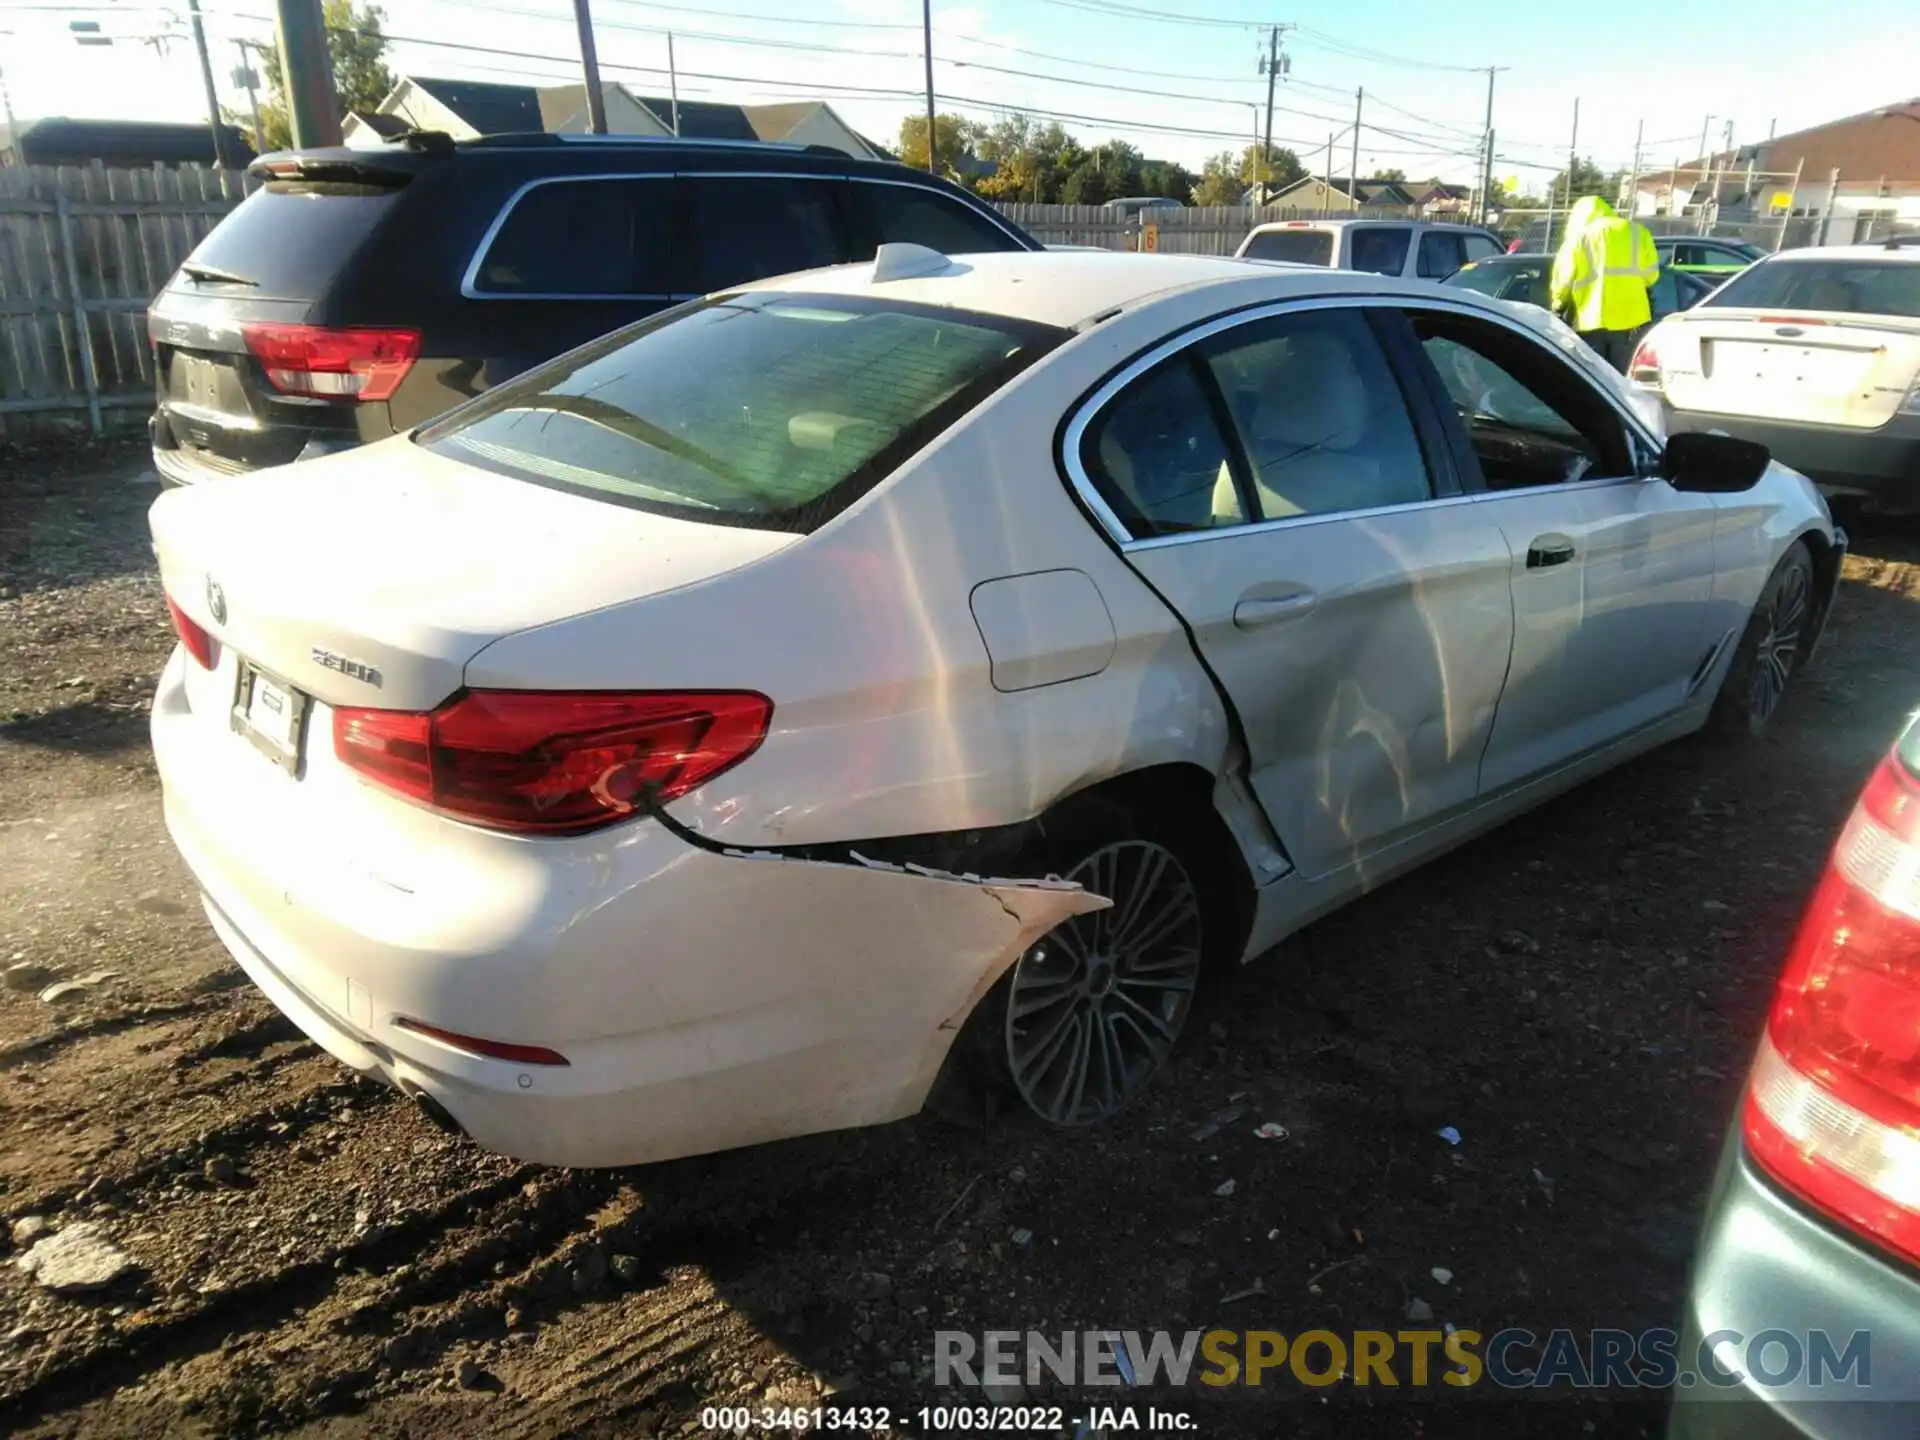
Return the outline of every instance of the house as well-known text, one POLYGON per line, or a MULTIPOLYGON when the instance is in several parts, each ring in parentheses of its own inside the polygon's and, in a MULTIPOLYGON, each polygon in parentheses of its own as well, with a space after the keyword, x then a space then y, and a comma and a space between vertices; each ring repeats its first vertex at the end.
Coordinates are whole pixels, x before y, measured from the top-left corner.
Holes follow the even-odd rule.
MULTIPOLYGON (((113 168, 149 168, 156 164, 212 166, 216 160, 213 136, 208 124, 76 119, 49 117, 9 127, 0 126, 0 165, 86 166, 96 161, 113 168)), ((244 168, 256 155, 244 132, 230 124, 220 126, 225 162, 233 169, 244 168)))
POLYGON ((1417 187, 1415 203, 1418 215, 1423 219, 1436 220, 1458 220, 1470 217, 1474 192, 1473 186, 1433 181, 1417 187))
POLYGON ((1635 189, 1634 210, 1640 216, 1697 216, 1704 206, 1725 223, 1797 216, 1811 221, 1810 238, 1836 244, 1870 237, 1878 226, 1920 221, 1920 98, 1883 105, 1848 117, 1642 175, 1635 189))
POLYGON ((1324 179, 1310 175, 1269 194, 1265 208, 1309 214, 1350 214, 1365 218, 1413 218, 1420 207, 1413 192, 1421 189, 1404 182, 1377 180, 1324 179))
MULTIPOLYGON (((533 86, 409 76, 401 79, 373 113, 355 112, 342 127, 346 145, 374 149, 391 139, 397 128, 443 131, 459 140, 504 133, 580 134, 590 130, 585 84, 533 86)), ((772 142, 826 146, 859 158, 891 158, 886 151, 859 135, 822 101, 744 105, 638 94, 619 82, 604 82, 601 89, 609 134, 772 142)))

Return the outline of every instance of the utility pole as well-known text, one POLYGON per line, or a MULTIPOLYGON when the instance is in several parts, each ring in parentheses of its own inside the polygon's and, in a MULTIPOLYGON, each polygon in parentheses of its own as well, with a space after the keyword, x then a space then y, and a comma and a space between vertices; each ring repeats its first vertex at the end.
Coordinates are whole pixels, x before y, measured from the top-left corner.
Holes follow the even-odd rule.
POLYGON ((1264 204, 1267 197, 1267 175, 1272 149, 1272 123, 1275 85, 1277 77, 1279 54, 1278 45, 1280 30, 1277 25, 1269 27, 1269 48, 1266 62, 1267 86, 1264 133, 1254 167, 1254 179, 1260 203, 1264 204))
POLYGON ((1567 205, 1570 213, 1574 200, 1575 171, 1577 167, 1577 143, 1579 120, 1580 99, 1576 97, 1573 104, 1573 120, 1569 156, 1569 165, 1567 173, 1567 205))
POLYGON ((923 0, 923 29, 928 157, 927 166, 929 173, 937 175, 937 131, 932 49, 931 0, 923 0))
MULTIPOLYGON (((3 110, 10 145, 17 148, 20 143, 18 129, 11 103, 10 92, 5 81, 4 70, 0 68, 0 110, 3 110)), ((10 35, 14 32, 2 32, 10 35)))
POLYGON ((602 90, 590 9, 590 0, 574 0, 574 9, 589 122, 589 133, 603 135, 607 133, 604 94, 602 90))
MULTIPOLYGON (((1328 203, 1327 208, 1331 211, 1331 166, 1334 143, 1337 137, 1337 132, 1331 132, 1327 143, 1323 168, 1323 197, 1328 203)), ((1354 197, 1350 193, 1349 200, 1354 197)))
POLYGON ((266 154, 266 144, 258 97, 259 74, 250 63, 248 44, 245 40, 235 40, 235 44, 240 56, 240 64, 233 73, 232 78, 236 86, 247 91, 250 106, 254 146, 257 153, 266 154))
POLYGON ((1822 215, 1817 244, 1823 246, 1830 242, 1833 218, 1841 183, 1841 170, 1835 166, 1830 172, 1830 177, 1826 200, 1822 215))
POLYGON ((1356 92, 1356 106, 1354 126, 1350 155, 1350 185, 1357 195, 1361 119, 1364 97, 1364 87, 1359 87, 1356 92))
POLYGON ((1493 102, 1495 78, 1497 67, 1489 66, 1484 130, 1485 138, 1482 174, 1481 201, 1478 218, 1481 224, 1486 224, 1489 218, 1494 163, 1493 144, 1493 102))
POLYGON ((680 119, 677 88, 677 72, 674 49, 674 37, 669 31, 666 38, 669 76, 670 82, 671 126, 673 135, 677 138, 680 134, 680 119))
POLYGON ((284 89, 287 96, 292 143, 296 149, 341 144, 340 118, 337 110, 329 50, 321 0, 276 0, 278 35, 284 89))
POLYGON ((201 73, 215 165, 222 168, 234 168, 226 143, 221 123, 219 106, 210 57, 203 24, 199 0, 188 0, 191 31, 201 73))
POLYGON ((1641 172, 1644 130, 1644 118, 1637 123, 1635 147, 1631 175, 1625 197, 1628 219, 1636 218, 1638 206, 1638 182, 1641 172))

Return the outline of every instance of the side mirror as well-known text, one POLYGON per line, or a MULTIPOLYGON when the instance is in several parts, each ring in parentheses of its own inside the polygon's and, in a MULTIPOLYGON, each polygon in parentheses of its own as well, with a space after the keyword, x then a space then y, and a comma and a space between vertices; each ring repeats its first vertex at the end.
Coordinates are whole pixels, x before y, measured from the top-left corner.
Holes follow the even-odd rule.
POLYGON ((1765 445, 1718 434, 1698 432, 1684 432, 1670 436, 1656 474, 1678 490, 1687 493, 1731 494, 1744 492, 1754 487, 1766 472, 1772 456, 1765 445))

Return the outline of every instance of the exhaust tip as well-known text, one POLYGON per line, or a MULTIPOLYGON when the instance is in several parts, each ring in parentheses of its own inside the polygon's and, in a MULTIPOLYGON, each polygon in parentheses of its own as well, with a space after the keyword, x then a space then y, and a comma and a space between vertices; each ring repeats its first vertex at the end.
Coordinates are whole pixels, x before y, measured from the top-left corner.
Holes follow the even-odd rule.
POLYGON ((408 1087, 407 1092, 427 1119, 442 1132, 466 1138, 465 1130, 448 1109, 437 1099, 423 1090, 408 1087))

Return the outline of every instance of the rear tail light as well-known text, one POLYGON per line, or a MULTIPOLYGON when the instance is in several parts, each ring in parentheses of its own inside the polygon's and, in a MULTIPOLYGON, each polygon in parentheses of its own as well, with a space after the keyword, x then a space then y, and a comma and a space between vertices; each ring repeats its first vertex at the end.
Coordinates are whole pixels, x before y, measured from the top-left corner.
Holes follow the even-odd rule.
POLYGON ((1920 1262, 1920 783, 1891 755, 1874 774, 1843 833, 1796 936, 1750 1080, 1743 1118, 1744 1139, 1755 1161, 1793 1193, 1857 1232, 1914 1262, 1920 1262))
POLYGON ((314 398, 383 401, 391 398, 420 352, 421 335, 412 329, 330 328, 309 325, 247 322, 240 328, 250 351, 262 363, 269 381, 280 393, 314 398))
POLYGON ((1641 342, 1635 350, 1628 367, 1628 378, 1646 388, 1658 389, 1661 384, 1658 353, 1650 338, 1641 342))
POLYGON ((430 713, 344 708, 334 710, 334 750, 343 763, 377 784, 452 816, 495 829, 534 834, 580 833, 635 814, 652 792, 661 802, 674 800, 746 759, 763 743, 773 703, 755 692, 643 693, 470 691, 430 713))
POLYGON ((174 628, 184 648, 203 669, 213 670, 215 663, 214 641, 206 630, 183 611, 171 596, 165 596, 165 603, 174 628))
POLYGON ((396 1017, 393 1022, 396 1027, 434 1040, 451 1048, 480 1057, 527 1065, 569 1067, 570 1063, 564 1055, 547 1047, 500 1041, 469 1036, 435 1027, 406 1017, 396 1017))

